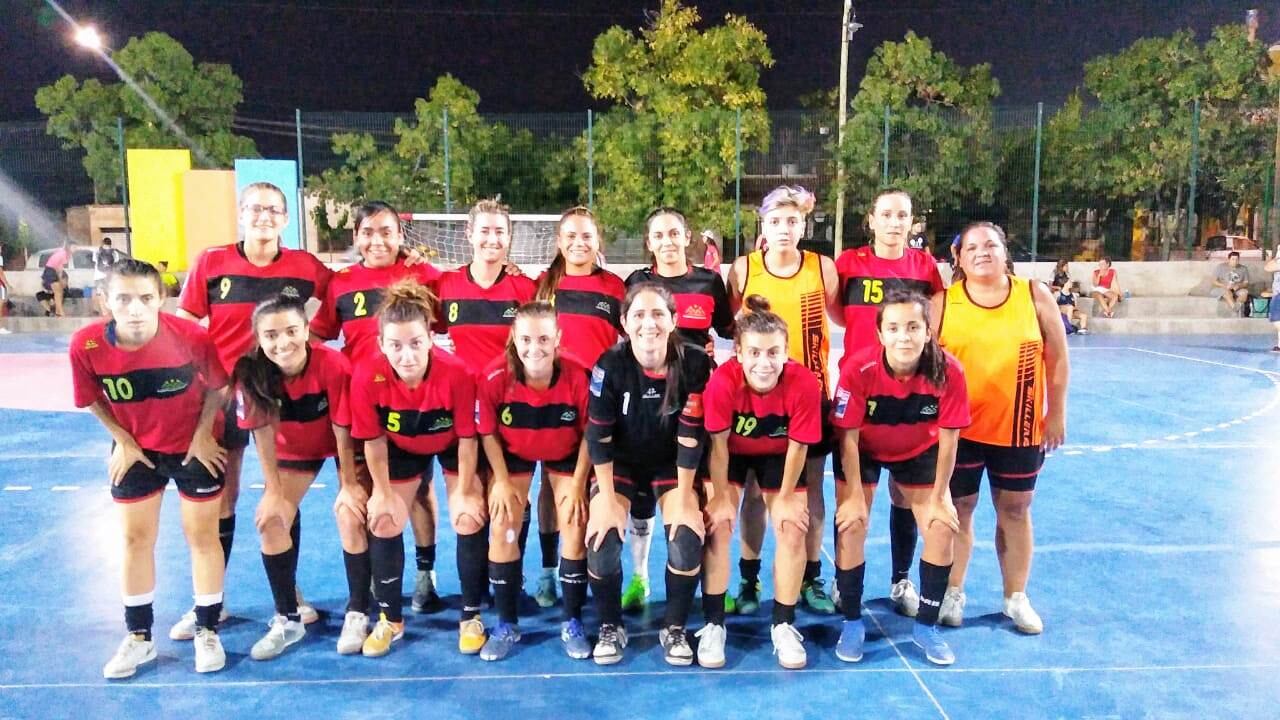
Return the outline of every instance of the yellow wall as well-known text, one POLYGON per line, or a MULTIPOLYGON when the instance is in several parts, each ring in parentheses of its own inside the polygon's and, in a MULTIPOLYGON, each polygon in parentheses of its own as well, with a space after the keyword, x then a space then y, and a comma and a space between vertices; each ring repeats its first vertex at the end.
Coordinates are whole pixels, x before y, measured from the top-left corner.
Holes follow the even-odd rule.
POLYGON ((228 170, 189 170, 182 175, 183 218, 185 229, 185 257, 181 259, 183 269, 189 268, 203 249, 234 243, 238 235, 236 204, 236 185, 235 172, 228 170))
POLYGON ((185 270, 186 256, 183 218, 182 175, 191 168, 190 150, 129 149, 126 156, 130 199, 131 253, 133 257, 150 262, 169 260, 171 270, 185 270))

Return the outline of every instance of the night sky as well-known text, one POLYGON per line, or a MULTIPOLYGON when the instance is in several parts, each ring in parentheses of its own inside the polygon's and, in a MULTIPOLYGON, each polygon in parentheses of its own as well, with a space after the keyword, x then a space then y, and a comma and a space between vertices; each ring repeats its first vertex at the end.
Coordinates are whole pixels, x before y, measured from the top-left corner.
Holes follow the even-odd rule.
MULTIPOLYGON (((636 30, 659 1, 577 0, 570 2, 365 2, 361 0, 304 0, 297 2, 195 0, 100 2, 69 1, 63 5, 75 16, 96 24, 112 46, 121 47, 128 37, 156 29, 174 36, 200 61, 228 62, 244 82, 245 100, 238 114, 252 118, 292 119, 292 110, 360 110, 405 112, 443 73, 451 73, 480 92, 482 112, 569 111, 604 107, 587 97, 581 82, 595 37, 613 24, 636 30)), ((1262 39, 1280 38, 1280 15, 1255 0, 1213 2, 1097 0, 1045 2, 884 0, 854 3, 863 29, 855 36, 850 57, 851 96, 873 47, 886 40, 899 40, 909 28, 932 39, 935 46, 963 64, 990 62, 1003 90, 998 105, 1055 104, 1081 82, 1083 61, 1124 47, 1136 39, 1191 28, 1203 39, 1218 24, 1242 22, 1247 7, 1263 6, 1262 39)), ((765 32, 776 63, 761 81, 772 109, 796 108, 799 96, 835 86, 838 77, 840 0, 817 2, 711 2, 696 2, 705 22, 719 22, 726 11, 744 15, 765 32)), ((0 30, 0 120, 39 119, 33 100, 35 89, 66 74, 114 79, 102 64, 73 46, 64 22, 41 26, 37 0, 1 0, 6 16, 0 30)))

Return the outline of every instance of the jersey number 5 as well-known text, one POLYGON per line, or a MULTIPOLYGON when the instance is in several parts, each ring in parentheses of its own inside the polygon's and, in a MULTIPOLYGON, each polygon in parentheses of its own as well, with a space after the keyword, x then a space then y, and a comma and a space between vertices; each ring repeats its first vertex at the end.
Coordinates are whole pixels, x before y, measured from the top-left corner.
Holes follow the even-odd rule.
POLYGON ((400 412, 390 412, 387 417, 386 425, 389 432, 399 432, 401 428, 400 419, 400 412))

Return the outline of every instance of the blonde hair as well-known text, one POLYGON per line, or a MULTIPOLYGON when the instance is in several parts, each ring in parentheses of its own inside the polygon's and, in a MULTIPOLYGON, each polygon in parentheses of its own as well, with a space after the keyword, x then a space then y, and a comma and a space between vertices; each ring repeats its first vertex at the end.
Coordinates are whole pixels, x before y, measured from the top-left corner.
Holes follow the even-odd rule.
POLYGON ((816 201, 814 194, 800 186, 782 185, 769 192, 762 201, 759 210, 759 215, 763 217, 779 207, 788 206, 794 207, 804 216, 808 216, 815 207, 816 201))
POLYGON ((511 231, 510 207, 496 199, 492 198, 478 200, 468 213, 466 225, 468 229, 468 234, 477 217, 482 214, 495 214, 503 216, 506 221, 508 231, 511 231))
POLYGON ((261 181, 251 183, 245 186, 242 190, 239 197, 239 203, 242 205, 246 197, 251 191, 268 191, 276 193, 281 199, 282 204, 287 212, 288 210, 288 200, 286 195, 282 189, 270 182, 261 181))
POLYGON ((385 296, 376 314, 380 331, 387 323, 401 323, 421 321, 429 328, 431 327, 438 301, 430 289, 411 278, 406 278, 396 282, 387 288, 385 296))

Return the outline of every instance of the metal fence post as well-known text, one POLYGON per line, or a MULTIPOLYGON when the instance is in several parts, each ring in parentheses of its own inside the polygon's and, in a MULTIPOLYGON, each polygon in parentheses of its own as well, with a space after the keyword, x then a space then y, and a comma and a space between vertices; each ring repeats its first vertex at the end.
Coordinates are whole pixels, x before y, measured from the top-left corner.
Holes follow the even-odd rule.
POLYGON ((117 139, 119 151, 120 173, 121 196, 124 213, 124 218, 126 238, 126 246, 125 251, 132 254, 132 231, 130 217, 130 205, 128 193, 128 182, 127 159, 123 118, 117 115, 116 122, 117 139))
POLYGON ((591 109, 587 109, 587 165, 588 207, 594 210, 594 177, 593 154, 594 147, 593 128, 593 113, 591 109))
POLYGON ((735 200, 734 217, 735 227, 734 231, 735 241, 735 257, 740 255, 741 237, 741 190, 742 168, 742 111, 739 107, 736 111, 735 134, 735 200))
POLYGON ((882 185, 888 185, 889 181, 889 155, 890 133, 890 109, 887 104, 884 108, 883 131, 882 170, 882 185))
POLYGON ((442 135, 444 162, 443 177, 445 213, 452 212, 451 196, 450 191, 450 154, 448 122, 448 111, 445 107, 442 112, 442 135))
POLYGON ((300 108, 295 108, 296 163, 297 179, 297 203, 299 218, 299 234, 301 250, 309 250, 306 228, 307 224, 306 199, 304 173, 301 113, 300 108))
POLYGON ((1200 102, 1198 98, 1194 101, 1191 134, 1191 152, 1190 159, 1189 192, 1187 208, 1187 219, 1185 239, 1189 259, 1194 242, 1197 237, 1197 223, 1195 219, 1198 164, 1198 155, 1200 112, 1200 102))
POLYGON ((1037 107, 1034 158, 1034 178, 1032 204, 1031 233, 1031 261, 1036 262, 1038 254, 1038 231, 1041 167, 1043 119, 1043 113, 1044 107, 1043 102, 1038 102, 1037 107))

